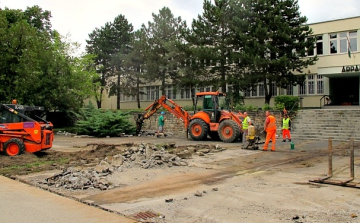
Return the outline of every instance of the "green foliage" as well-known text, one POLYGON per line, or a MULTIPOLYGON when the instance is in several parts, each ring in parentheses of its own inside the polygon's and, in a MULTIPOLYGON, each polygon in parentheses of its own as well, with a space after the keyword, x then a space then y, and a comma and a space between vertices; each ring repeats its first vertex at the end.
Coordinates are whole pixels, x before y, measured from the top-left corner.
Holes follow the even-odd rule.
POLYGON ((272 109, 269 104, 264 104, 264 106, 262 108, 263 111, 268 111, 272 110, 272 109))
POLYGON ((119 60, 122 60, 122 63, 124 70, 122 73, 121 86, 121 90, 124 95, 129 96, 136 96, 137 102, 137 108, 140 108, 140 96, 146 93, 142 91, 140 86, 142 86, 146 84, 145 78, 144 80, 145 74, 144 69, 143 69, 146 57, 145 53, 147 49, 146 35, 144 29, 140 29, 134 33, 133 37, 130 42, 128 47, 124 48, 118 55, 119 60))
POLYGON ((89 35, 89 40, 86 40, 87 44, 86 49, 87 53, 95 55, 95 63, 99 76, 98 80, 100 84, 99 88, 92 89, 97 93, 96 98, 98 108, 101 108, 101 104, 104 91, 108 89, 109 95, 117 95, 117 108, 120 109, 120 83, 121 71, 123 68, 122 60, 119 59, 122 54, 125 47, 131 40, 132 36, 133 28, 132 24, 128 22, 124 16, 120 14, 115 18, 113 22, 107 22, 102 28, 96 28, 89 35), (114 76, 116 76, 116 81, 114 81, 114 76))
POLYGON ((250 105, 249 105, 247 107, 246 105, 246 110, 244 111, 256 111, 260 109, 256 106, 250 105))
POLYGON ((305 49, 313 50, 314 46, 314 38, 309 38, 313 32, 306 23, 307 18, 301 15, 299 10, 298 1, 290 0, 246 0, 242 1, 233 1, 235 9, 232 19, 233 23, 232 29, 238 35, 234 40, 233 46, 237 49, 241 49, 236 56, 237 68, 242 75, 237 75, 231 79, 234 83, 239 83, 243 89, 248 89, 255 86, 259 83, 265 84, 265 103, 269 104, 273 94, 271 85, 275 82, 278 87, 284 87, 301 83, 304 81, 304 76, 296 73, 302 73, 302 69, 314 64, 318 57, 306 57, 306 53, 305 49))
MULTIPOLYGON (((194 111, 194 106, 192 105, 187 105, 182 108, 186 111, 194 111)), ((197 107, 197 111, 201 110, 202 108, 203 107, 198 105, 197 107)))
POLYGON ((246 106, 241 104, 237 104, 235 107, 236 112, 237 111, 241 111, 242 112, 247 111, 247 107, 246 106))
POLYGON ((281 96, 279 96, 275 97, 275 109, 278 110, 282 111, 284 108, 289 111, 289 110, 293 111, 297 111, 299 108, 299 97, 295 96, 291 96, 283 95, 281 96))
POLYGON ((109 110, 105 110, 97 109, 90 103, 87 107, 82 110, 81 114, 78 115, 79 119, 76 123, 77 134, 84 134, 97 137, 118 136, 122 133, 131 134, 135 133, 136 128, 134 124, 130 122, 130 117, 129 112, 124 112, 120 110, 113 111, 109 110))
POLYGON ((193 67, 198 72, 193 72, 190 77, 190 79, 199 78, 203 84, 208 85, 220 86, 222 92, 226 92, 226 77, 233 72, 237 72, 232 67, 232 55, 235 50, 232 41, 236 34, 230 30, 232 15, 232 9, 230 5, 231 0, 215 0, 217 1, 203 0, 203 13, 193 20, 192 29, 185 32, 185 40, 189 43, 191 54, 187 62, 187 65, 193 67))
POLYGON ((38 6, 28 7, 25 11, 8 9, 0 10, 0 53, 1 57, 0 64, 0 102, 8 103, 13 99, 17 99, 18 103, 22 104, 44 106, 46 111, 53 110, 77 110, 83 106, 83 100, 93 95, 89 90, 93 85, 94 66, 91 70, 88 64, 92 64, 91 58, 83 57, 72 57, 70 51, 72 47, 76 47, 76 43, 69 43, 55 30, 51 30, 51 25, 50 21, 51 13, 48 11, 44 11, 38 6))
POLYGON ((159 10, 159 14, 152 13, 153 21, 149 21, 147 26, 142 25, 142 29, 145 33, 148 46, 146 53, 145 67, 146 71, 146 79, 152 82, 160 81, 161 85, 161 94, 165 95, 165 85, 168 79, 176 83, 180 77, 179 67, 181 67, 182 60, 184 59, 184 55, 179 49, 180 45, 185 41, 181 40, 181 31, 186 28, 186 23, 179 17, 174 16, 169 8, 165 7, 159 10))

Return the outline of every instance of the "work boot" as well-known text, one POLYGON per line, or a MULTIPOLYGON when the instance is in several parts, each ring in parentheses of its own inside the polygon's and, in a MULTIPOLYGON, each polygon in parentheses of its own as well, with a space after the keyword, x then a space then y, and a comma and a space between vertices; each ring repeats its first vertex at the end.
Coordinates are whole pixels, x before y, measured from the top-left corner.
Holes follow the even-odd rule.
POLYGON ((286 142, 285 138, 284 140, 283 138, 282 142, 286 142))
POLYGON ((288 139, 289 142, 291 142, 291 139, 288 139))

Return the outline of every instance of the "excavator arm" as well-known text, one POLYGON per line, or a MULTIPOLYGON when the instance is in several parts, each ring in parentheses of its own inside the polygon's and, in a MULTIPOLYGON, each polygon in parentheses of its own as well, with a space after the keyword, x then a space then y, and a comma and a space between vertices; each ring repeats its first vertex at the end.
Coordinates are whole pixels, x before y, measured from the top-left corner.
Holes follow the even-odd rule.
POLYGON ((163 108, 167 110, 178 118, 181 119, 185 126, 185 129, 187 129, 189 125, 191 117, 191 115, 180 106, 170 99, 166 98, 166 95, 162 95, 159 99, 155 100, 152 104, 145 108, 145 112, 137 115, 137 117, 135 117, 136 125, 136 134, 137 136, 140 132, 144 121, 145 120, 149 118, 158 110, 162 107, 163 108))

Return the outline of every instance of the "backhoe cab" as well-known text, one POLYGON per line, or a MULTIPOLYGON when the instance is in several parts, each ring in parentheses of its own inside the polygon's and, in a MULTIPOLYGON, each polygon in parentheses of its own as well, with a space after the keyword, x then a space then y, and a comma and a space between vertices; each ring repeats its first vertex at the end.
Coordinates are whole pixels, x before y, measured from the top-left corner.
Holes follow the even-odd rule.
POLYGON ((241 122, 240 118, 243 114, 233 112, 229 110, 224 110, 220 107, 219 98, 224 97, 225 99, 226 93, 214 92, 203 92, 197 93, 193 101, 194 103, 194 113, 192 116, 180 106, 170 99, 169 99, 164 95, 155 101, 149 106, 145 110, 144 114, 140 114, 136 117, 137 131, 137 135, 140 131, 144 120, 147 119, 162 107, 183 121, 185 128, 193 140, 206 140, 208 135, 213 139, 220 139, 225 142, 235 142, 240 136, 241 122), (202 106, 201 110, 197 111, 197 104, 202 106))
POLYGON ((202 106, 202 110, 195 112, 191 119, 189 126, 189 133, 192 139, 197 140, 205 140, 208 134, 212 139, 220 139, 225 142, 234 142, 240 137, 241 131, 241 123, 240 119, 241 113, 235 113, 229 110, 229 104, 227 100, 226 102, 227 106, 227 110, 224 110, 220 105, 220 98, 222 97, 226 100, 226 94, 218 92, 201 92, 196 94, 196 98, 194 107, 196 108, 198 103, 202 106))
POLYGON ((25 151, 31 153, 51 148, 53 140, 53 124, 41 118, 37 115, 44 110, 43 107, 35 106, 17 105, 15 100, 12 104, 0 104, 0 151, 10 156, 14 156, 20 154, 25 151))

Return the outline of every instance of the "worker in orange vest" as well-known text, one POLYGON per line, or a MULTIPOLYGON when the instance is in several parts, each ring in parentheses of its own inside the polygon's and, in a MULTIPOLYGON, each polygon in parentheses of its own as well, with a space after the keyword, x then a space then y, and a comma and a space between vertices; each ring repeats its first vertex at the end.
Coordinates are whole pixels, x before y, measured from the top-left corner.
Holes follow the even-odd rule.
POLYGON ((266 136, 266 140, 263 149, 263 151, 267 151, 269 142, 271 138, 272 142, 271 151, 275 151, 276 135, 276 120, 274 116, 272 115, 271 115, 270 111, 266 111, 266 117, 264 128, 264 132, 265 130, 267 134, 266 136))

